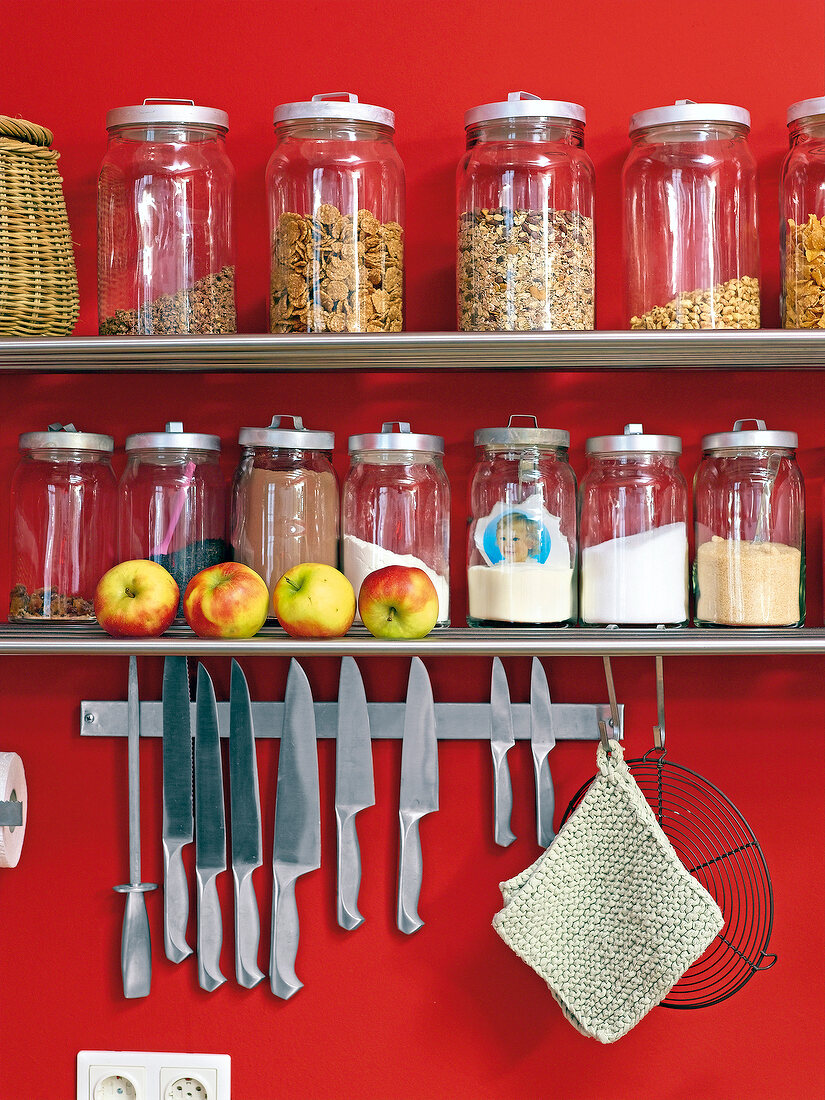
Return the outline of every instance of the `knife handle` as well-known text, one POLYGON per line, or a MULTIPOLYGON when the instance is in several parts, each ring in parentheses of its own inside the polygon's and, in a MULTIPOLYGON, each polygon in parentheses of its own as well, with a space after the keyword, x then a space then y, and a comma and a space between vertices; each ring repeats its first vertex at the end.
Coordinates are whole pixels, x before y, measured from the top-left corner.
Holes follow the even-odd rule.
POLYGON ((235 960, 237 981, 242 987, 253 988, 263 979, 264 975, 257 965, 260 931, 259 913, 252 875, 253 867, 241 872, 234 871, 235 897, 235 960))
POLYGON ((188 945, 186 937, 189 909, 189 894, 188 883, 182 855, 183 844, 172 845, 164 839, 163 845, 164 857, 164 942, 167 959, 177 964, 192 953, 192 948, 188 945))
POLYGON ((509 846, 516 838, 510 827, 511 816, 513 805, 513 794, 510 774, 506 759, 507 752, 511 746, 492 742, 492 751, 494 774, 494 832, 495 842, 501 846, 509 846))
POLYGON ((417 910, 423 875, 423 860, 419 829, 419 824, 422 814, 401 810, 399 814, 400 824, 400 850, 397 919, 397 928, 408 935, 420 928, 424 923, 419 916, 417 910))
POLYGON ((353 930, 361 925, 364 919, 357 906, 361 875, 361 864, 360 849, 356 826, 356 815, 358 811, 336 806, 338 858, 337 918, 339 926, 348 930, 353 930))
POLYGON ((537 753, 533 752, 536 793, 537 821, 537 838, 539 845, 546 848, 554 839, 553 820, 555 806, 554 789, 547 752, 537 753))
POLYGON ((220 905, 216 882, 219 871, 200 872, 196 870, 198 901, 198 974, 200 987, 211 992, 226 981, 220 969, 220 957, 222 941, 222 923, 220 905))
POLYGON ((299 938, 299 920, 295 890, 297 874, 284 870, 280 867, 273 867, 273 887, 270 974, 272 993, 283 999, 288 999, 304 986, 295 973, 294 965, 296 960, 299 938))
POLYGON ((121 963, 124 997, 129 999, 147 997, 150 991, 151 979, 151 946, 149 925, 144 892, 154 889, 154 884, 140 884, 115 887, 116 891, 126 893, 126 903, 122 928, 121 963))

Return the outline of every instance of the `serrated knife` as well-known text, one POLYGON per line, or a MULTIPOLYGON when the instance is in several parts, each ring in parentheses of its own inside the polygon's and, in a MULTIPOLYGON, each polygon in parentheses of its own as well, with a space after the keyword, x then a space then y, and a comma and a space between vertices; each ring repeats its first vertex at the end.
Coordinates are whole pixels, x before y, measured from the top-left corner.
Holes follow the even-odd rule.
POLYGON ((553 840, 554 791, 548 756, 556 744, 549 688, 541 661, 535 656, 532 661, 530 707, 531 746, 533 759, 536 791, 537 840, 540 846, 547 847, 553 840))
POLYGON ((373 805, 375 800, 371 735, 366 696, 360 672, 354 658, 346 656, 341 661, 339 685, 336 755, 336 784, 335 805, 337 828, 338 863, 337 915, 339 926, 349 930, 357 928, 364 920, 357 906, 361 875, 361 858, 355 818, 358 812, 373 805))
POLYGON ((164 936, 165 952, 170 961, 178 963, 193 953, 186 938, 189 909, 189 888, 182 853, 183 849, 194 838, 192 768, 193 764, 189 685, 186 657, 165 657, 162 694, 163 736, 163 814, 162 841, 164 857, 164 936))
POLYGON ((494 841, 501 846, 508 846, 516 839, 510 825, 513 802, 512 784, 506 757, 514 742, 513 724, 508 683, 504 667, 499 657, 494 657, 491 682, 491 747, 494 771, 494 841))
POLYGON ((245 988, 252 988, 265 977, 257 964, 260 933, 260 921, 252 874, 262 863, 262 845, 259 786, 251 703, 247 681, 238 662, 233 659, 231 668, 229 757, 231 848, 235 909, 235 961, 237 982, 245 988))
POLYGON ((226 981, 220 969, 220 956, 222 941, 222 919, 216 881, 219 874, 226 870, 226 845, 223 782, 216 700, 212 681, 203 665, 198 665, 194 759, 195 773, 195 827, 198 928, 197 940, 199 985, 210 992, 226 981))
POLYGON ((411 664, 405 708, 399 807, 400 838, 399 874, 397 908, 397 927, 408 935, 424 925, 417 911, 423 874, 423 860, 419 829, 420 819, 438 809, 438 757, 435 715, 431 685, 425 666, 419 657, 413 657, 411 664))

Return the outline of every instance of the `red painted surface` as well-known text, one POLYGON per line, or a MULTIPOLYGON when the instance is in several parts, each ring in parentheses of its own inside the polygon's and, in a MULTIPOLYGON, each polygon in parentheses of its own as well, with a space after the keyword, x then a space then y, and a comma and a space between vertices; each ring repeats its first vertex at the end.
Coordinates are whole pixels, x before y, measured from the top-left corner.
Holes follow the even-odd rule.
MULTIPOLYGON (((122 899, 110 889, 127 875, 126 742, 80 740, 77 721, 80 698, 125 698, 125 660, 14 660, 0 669, 0 748, 21 753, 28 773, 31 813, 21 864, 0 874, 0 1098, 74 1096, 74 1057, 81 1047, 213 1051, 232 1055, 234 1097, 495 1098, 505 1095, 594 1100, 809 1100, 823 1091, 823 738, 825 707, 821 658, 671 659, 665 663, 670 756, 720 785, 751 822, 771 869, 776 907, 772 947, 780 961, 725 1003, 695 1013, 656 1010, 619 1044, 605 1048, 572 1030, 539 979, 507 950, 489 926, 501 899, 496 885, 536 857, 529 748, 522 743, 511 753, 517 842, 504 851, 492 844, 490 752, 480 743, 441 745, 441 810, 424 821, 423 930, 408 939, 394 929, 399 744, 375 745, 377 805, 361 816, 363 928, 346 934, 335 923, 334 757, 331 744, 321 745, 323 868, 299 883, 301 992, 288 1003, 230 981, 212 996, 199 991, 193 960, 176 967, 163 957, 160 894, 148 897, 154 949, 153 988, 148 1001, 123 1002, 118 971, 122 899)), ((585 103, 588 111, 587 144, 597 170, 598 322, 603 329, 620 325, 619 175, 631 112, 682 97, 742 103, 753 112, 752 142, 761 173, 763 321, 777 324, 778 260, 777 178, 786 143, 784 115, 788 103, 821 92, 822 8, 812 3, 782 19, 773 0, 665 4, 580 0, 576 5, 332 2, 5 3, 0 108, 54 128, 77 255, 82 305, 78 334, 95 332, 95 179, 105 142, 104 111, 154 94, 185 95, 230 111, 229 150, 238 172, 238 291, 242 332, 263 330, 267 289, 267 245, 263 179, 275 103, 344 87, 397 111, 398 143, 408 174, 408 328, 453 328, 454 168, 463 146, 463 110, 518 88, 585 103)), ((198 385, 181 375, 15 376, 2 379, 0 482, 9 484, 18 434, 57 419, 124 436, 182 416, 191 428, 222 435, 227 476, 237 459, 237 430, 276 411, 301 413, 308 424, 337 431, 337 469, 344 474, 346 436, 399 416, 447 438, 446 466, 453 486, 453 622, 463 622, 466 497, 474 428, 496 424, 510 411, 528 411, 573 433, 572 462, 582 475, 584 439, 634 421, 685 438, 684 471, 693 476, 701 435, 753 414, 797 432, 809 493, 809 625, 821 625, 822 374, 507 374, 481 375, 350 375, 209 375, 198 385)), ((632 753, 647 749, 655 716, 652 660, 614 662, 632 753)), ((160 881, 160 744, 142 749, 144 878, 160 881)), ((430 661, 436 699, 482 700, 488 688, 489 661, 430 661)), ((606 697, 598 660, 557 659, 546 663, 554 699, 589 701, 606 697)), ((563 743, 552 756, 559 812, 593 768, 593 746, 563 743)), ((369 698, 402 699, 407 661, 362 662, 369 698)), ((259 747, 266 858, 270 857, 277 750, 268 742, 259 747)), ((254 698, 282 698, 287 662, 247 661, 254 698)), ((305 662, 317 698, 335 697, 337 661, 305 662)), ((507 661, 514 701, 528 698, 529 661, 507 661)), ((233 972, 229 875, 224 878, 224 972, 233 972)), ((143 697, 159 698, 161 662, 146 660, 140 667, 143 697)), ((256 877, 267 957, 270 877, 263 868, 256 877)), ((209 661, 220 697, 227 697, 229 661, 209 661)), ((6 545, 7 517, 0 503, 0 545, 6 545)), ((3 556, 0 591, 9 585, 3 556)))

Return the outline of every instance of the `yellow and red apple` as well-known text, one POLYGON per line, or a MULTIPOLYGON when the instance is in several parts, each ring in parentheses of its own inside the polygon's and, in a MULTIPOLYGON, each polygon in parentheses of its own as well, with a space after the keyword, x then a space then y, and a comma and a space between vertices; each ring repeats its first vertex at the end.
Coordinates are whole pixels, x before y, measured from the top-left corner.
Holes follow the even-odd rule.
POLYGON ((100 625, 110 634, 117 637, 153 637, 162 635, 174 621, 179 603, 179 588, 171 574, 160 564, 150 560, 138 559, 120 563, 107 571, 97 584, 94 599, 94 611, 100 625))
POLYGON ((399 565, 390 565, 368 574, 361 585, 358 602, 359 615, 370 633, 379 638, 392 639, 413 639, 425 637, 433 628, 438 620, 439 602, 436 588, 429 576, 421 568, 399 565))
POLYGON ((301 563, 288 570, 278 581, 273 591, 273 606, 280 624, 290 636, 312 638, 339 637, 347 633, 354 620, 356 605, 354 589, 344 574, 332 566, 320 563, 301 563))
POLYGON ((202 570, 191 579, 185 590, 183 602, 184 615, 189 626, 201 638, 248 638, 257 634, 266 620, 269 609, 269 594, 265 581, 253 570, 244 564, 227 561, 202 570))

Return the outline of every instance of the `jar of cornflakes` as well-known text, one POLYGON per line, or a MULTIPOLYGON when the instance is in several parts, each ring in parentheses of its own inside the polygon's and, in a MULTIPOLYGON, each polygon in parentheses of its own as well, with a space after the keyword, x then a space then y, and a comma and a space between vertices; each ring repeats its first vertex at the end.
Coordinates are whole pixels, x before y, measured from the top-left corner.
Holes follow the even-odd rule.
POLYGON ((782 280, 781 311, 782 328, 825 329, 825 96, 801 101, 792 105, 787 112, 790 146, 783 165, 781 184, 781 216, 782 280))

